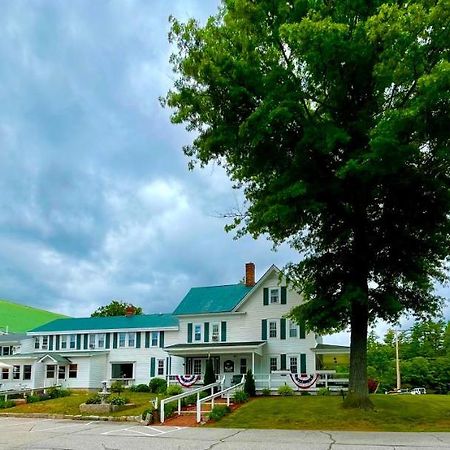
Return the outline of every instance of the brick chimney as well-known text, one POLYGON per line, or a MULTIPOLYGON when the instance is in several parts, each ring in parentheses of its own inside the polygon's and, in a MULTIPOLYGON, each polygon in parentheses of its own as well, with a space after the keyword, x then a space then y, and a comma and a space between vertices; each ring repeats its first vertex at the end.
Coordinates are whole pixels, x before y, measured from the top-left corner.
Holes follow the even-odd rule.
POLYGON ((126 317, 132 317, 135 313, 135 309, 132 305, 128 305, 125 310, 125 313, 126 317))
POLYGON ((253 287, 255 284, 255 264, 251 262, 250 263, 246 263, 245 268, 245 285, 248 287, 253 287))

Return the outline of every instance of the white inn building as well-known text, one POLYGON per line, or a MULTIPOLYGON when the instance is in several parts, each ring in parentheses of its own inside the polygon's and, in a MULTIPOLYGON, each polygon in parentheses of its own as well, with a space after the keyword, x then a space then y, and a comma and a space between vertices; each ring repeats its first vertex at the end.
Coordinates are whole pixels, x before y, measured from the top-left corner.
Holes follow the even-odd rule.
POLYGON ((98 389, 103 381, 121 380, 126 384, 147 384, 152 377, 163 377, 174 382, 187 375, 195 375, 199 383, 205 371, 206 359, 212 358, 216 375, 221 379, 225 376, 225 385, 230 385, 235 377, 252 370, 257 381, 257 387, 270 387, 270 383, 285 382, 295 387, 295 381, 316 376, 323 379, 325 372, 320 371, 325 361, 348 362, 349 347, 323 345, 320 337, 291 321, 286 316, 292 308, 302 302, 302 296, 289 288, 274 265, 255 283, 255 264, 247 263, 245 283, 192 288, 180 303, 172 314, 132 315, 115 317, 65 318, 55 320, 21 335, 10 334, 0 335, 0 390, 24 388, 39 388, 55 385, 83 389, 98 389))

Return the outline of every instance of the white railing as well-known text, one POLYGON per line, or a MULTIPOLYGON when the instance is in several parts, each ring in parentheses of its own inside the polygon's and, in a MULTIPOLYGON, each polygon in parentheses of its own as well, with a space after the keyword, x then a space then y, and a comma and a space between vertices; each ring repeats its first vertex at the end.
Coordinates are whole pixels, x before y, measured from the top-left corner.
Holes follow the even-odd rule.
POLYGON ((242 381, 234 385, 216 393, 212 393, 211 395, 201 399, 198 396, 197 401, 196 419, 197 423, 201 423, 201 410, 202 404, 208 402, 206 401, 211 401, 211 409, 215 408, 214 407, 214 399, 220 396, 223 397, 226 393, 227 405, 228 407, 230 404, 230 395, 232 391, 237 389, 244 385, 245 381, 245 375, 243 375, 241 380, 242 381))
POLYGON ((197 403, 200 398, 200 392, 205 390, 210 389, 212 394, 214 388, 224 383, 224 379, 208 385, 199 387, 161 400, 160 407, 160 422, 164 424, 165 418, 165 413, 164 409, 165 405, 174 401, 178 401, 178 415, 182 414, 181 413, 181 401, 182 399, 194 394, 197 394, 197 403))

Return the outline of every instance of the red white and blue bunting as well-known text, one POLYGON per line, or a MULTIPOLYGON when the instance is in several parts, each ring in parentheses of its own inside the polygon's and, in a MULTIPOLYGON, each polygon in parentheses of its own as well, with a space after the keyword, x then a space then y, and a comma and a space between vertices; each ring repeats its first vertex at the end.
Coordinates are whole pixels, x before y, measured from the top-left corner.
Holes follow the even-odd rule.
POLYGON ((319 376, 318 374, 306 376, 290 373, 290 376, 294 384, 300 389, 307 389, 314 385, 316 382, 319 376))
POLYGON ((200 375, 176 375, 176 380, 177 378, 178 383, 184 387, 189 387, 196 383, 200 378, 200 375))

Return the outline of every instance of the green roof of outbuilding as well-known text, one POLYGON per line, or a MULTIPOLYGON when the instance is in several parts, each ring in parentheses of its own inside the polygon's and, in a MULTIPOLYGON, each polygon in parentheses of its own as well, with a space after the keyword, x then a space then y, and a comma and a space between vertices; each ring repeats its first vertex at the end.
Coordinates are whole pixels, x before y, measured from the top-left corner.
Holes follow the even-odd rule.
POLYGON ((232 311, 252 288, 240 283, 239 284, 216 286, 191 288, 190 290, 172 314, 179 315, 216 313, 232 311))
POLYGON ((77 331, 100 330, 127 329, 165 328, 178 327, 178 322, 177 318, 170 314, 153 314, 151 315, 136 315, 128 317, 126 316, 76 318, 59 319, 33 329, 31 332, 54 332, 77 331))

